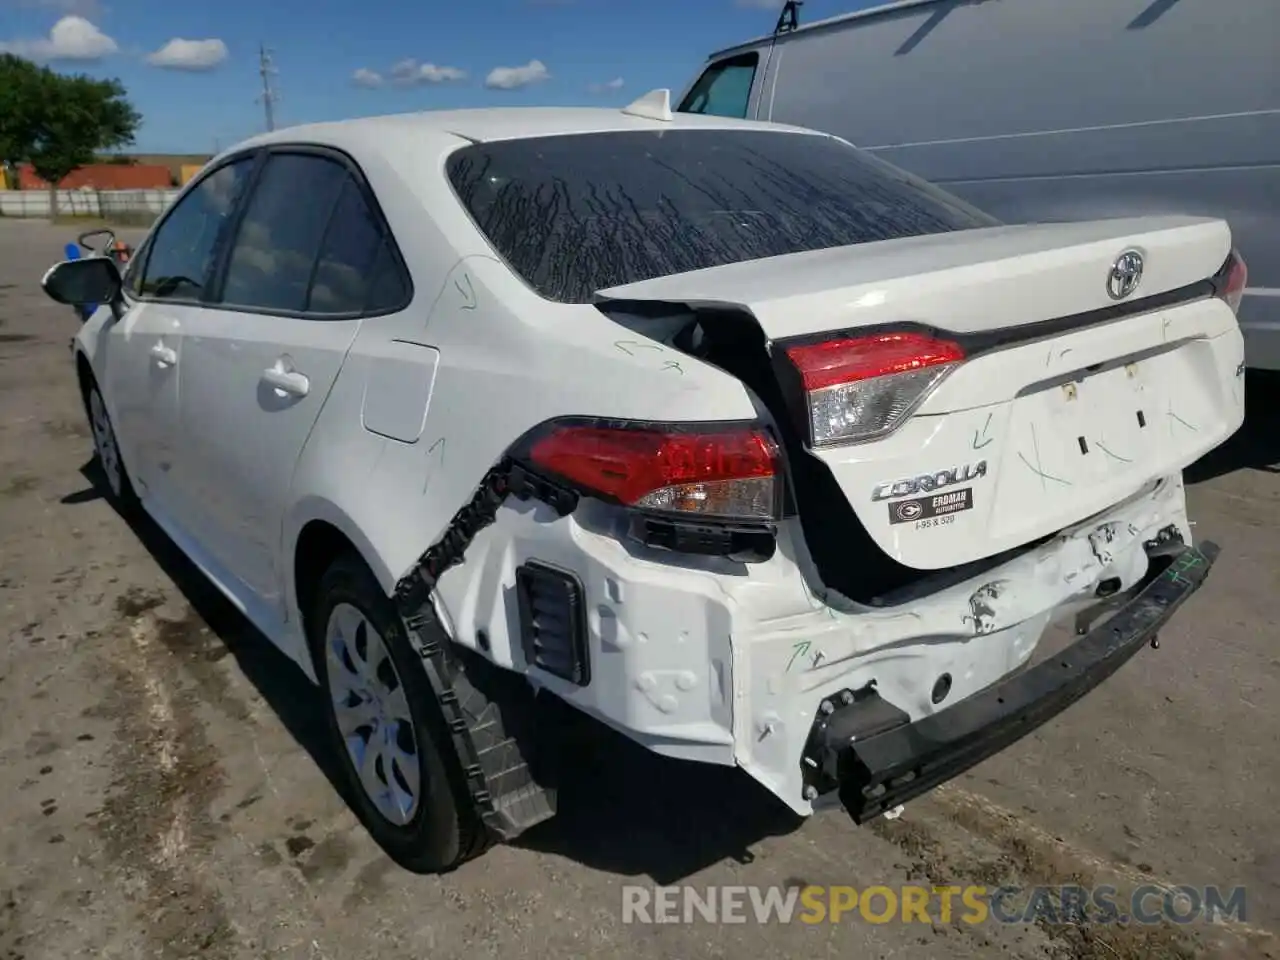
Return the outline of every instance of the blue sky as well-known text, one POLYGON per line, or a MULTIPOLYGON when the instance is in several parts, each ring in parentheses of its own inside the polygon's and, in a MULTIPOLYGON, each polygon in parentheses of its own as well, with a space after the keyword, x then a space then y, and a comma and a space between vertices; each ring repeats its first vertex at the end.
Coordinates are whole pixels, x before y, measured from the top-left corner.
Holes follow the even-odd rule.
MULTIPOLYGON (((61 70, 120 77, 144 118, 135 150, 149 152, 212 152, 264 129, 256 51, 261 41, 274 52, 277 125, 426 109, 498 105, 623 104, 654 87, 684 88, 709 52, 772 31, 783 0, 309 0, 185 0, 0 0, 0 50, 13 51, 61 70)), ((870 5, 867 0, 808 0, 801 17, 809 21, 870 5)))

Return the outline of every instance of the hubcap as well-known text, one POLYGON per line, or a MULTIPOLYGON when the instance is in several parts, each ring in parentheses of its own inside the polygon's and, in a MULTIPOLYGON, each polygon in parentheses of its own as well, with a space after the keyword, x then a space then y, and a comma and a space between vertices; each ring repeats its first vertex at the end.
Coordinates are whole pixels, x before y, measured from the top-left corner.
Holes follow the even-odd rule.
POLYGON ((120 496, 123 486, 121 464, 116 441, 112 427, 99 391, 93 388, 89 395, 90 417, 90 424, 97 454, 113 495, 120 496))
POLYGON ((404 825, 413 818, 419 802, 421 785, 421 762, 405 690, 382 636, 357 607, 343 603, 334 607, 326 629, 326 661, 329 691, 338 727, 361 786, 382 817, 396 825, 404 825))

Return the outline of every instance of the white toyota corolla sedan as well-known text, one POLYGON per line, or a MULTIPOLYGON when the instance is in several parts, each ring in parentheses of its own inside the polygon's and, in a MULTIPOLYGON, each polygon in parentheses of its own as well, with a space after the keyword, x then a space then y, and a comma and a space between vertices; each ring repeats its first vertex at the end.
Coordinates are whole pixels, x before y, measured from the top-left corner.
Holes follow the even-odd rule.
POLYGON ((290 128, 252 139, 215 158, 158 221, 123 273, 106 257, 61 262, 44 275, 44 290, 61 304, 98 304, 73 340, 74 364, 110 492, 122 509, 143 508, 226 595, 325 692, 332 735, 363 823, 389 854, 412 870, 441 870, 554 814, 556 783, 533 694, 556 697, 663 755, 741 768, 802 816, 829 793, 860 823, 948 780, 1064 709, 1145 646, 1207 575, 1218 547, 1192 544, 1181 472, 1242 424, 1243 345, 1235 314, 1246 276, 1224 221, 1182 217, 1008 226, 829 135, 774 125, 671 113, 665 90, 623 109, 513 109, 426 113, 290 128), (1032 657, 1047 626, 1069 619, 1079 639, 1050 658, 1032 657))

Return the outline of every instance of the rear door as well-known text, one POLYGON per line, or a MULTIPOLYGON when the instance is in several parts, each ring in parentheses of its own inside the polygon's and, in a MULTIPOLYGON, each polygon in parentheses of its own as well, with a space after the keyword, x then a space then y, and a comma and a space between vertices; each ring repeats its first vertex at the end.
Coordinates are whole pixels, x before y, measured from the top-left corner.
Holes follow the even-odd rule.
POLYGON ((364 317, 402 309, 408 288, 382 219, 359 170, 345 157, 319 149, 275 148, 268 156, 218 277, 215 301, 187 319, 184 335, 184 371, 179 412, 185 449, 183 487, 190 515, 199 517, 200 539, 221 566, 270 609, 280 604, 279 547, 283 510, 297 460, 364 317))

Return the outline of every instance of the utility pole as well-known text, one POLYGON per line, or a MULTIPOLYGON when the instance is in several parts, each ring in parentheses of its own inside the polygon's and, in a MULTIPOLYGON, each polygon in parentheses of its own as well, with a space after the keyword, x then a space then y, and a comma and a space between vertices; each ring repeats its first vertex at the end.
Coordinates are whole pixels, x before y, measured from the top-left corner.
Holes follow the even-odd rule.
POLYGON ((259 65, 259 72, 262 79, 262 92, 257 99, 263 104, 267 131, 275 130, 274 105, 279 97, 273 88, 271 79, 277 72, 272 64, 270 53, 265 46, 260 44, 259 65))

